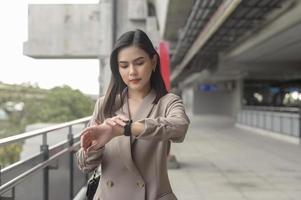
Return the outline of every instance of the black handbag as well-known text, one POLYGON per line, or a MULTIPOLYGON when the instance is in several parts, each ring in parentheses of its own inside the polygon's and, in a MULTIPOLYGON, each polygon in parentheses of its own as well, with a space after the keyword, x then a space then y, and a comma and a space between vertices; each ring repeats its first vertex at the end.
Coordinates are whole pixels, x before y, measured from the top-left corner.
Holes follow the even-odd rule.
POLYGON ((86 193, 86 200, 93 200, 94 195, 95 195, 97 189, 100 181, 101 174, 95 170, 93 174, 89 180, 88 181, 86 193))

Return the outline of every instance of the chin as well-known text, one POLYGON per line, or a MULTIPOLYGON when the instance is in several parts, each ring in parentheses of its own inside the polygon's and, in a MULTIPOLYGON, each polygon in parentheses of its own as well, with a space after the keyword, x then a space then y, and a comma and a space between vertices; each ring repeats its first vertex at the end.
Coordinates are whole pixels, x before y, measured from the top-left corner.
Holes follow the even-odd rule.
POLYGON ((129 85, 128 88, 132 90, 140 91, 143 90, 143 86, 139 85, 129 85))
POLYGON ((134 90, 138 90, 138 91, 142 89, 141 87, 137 86, 128 86, 129 89, 134 90))

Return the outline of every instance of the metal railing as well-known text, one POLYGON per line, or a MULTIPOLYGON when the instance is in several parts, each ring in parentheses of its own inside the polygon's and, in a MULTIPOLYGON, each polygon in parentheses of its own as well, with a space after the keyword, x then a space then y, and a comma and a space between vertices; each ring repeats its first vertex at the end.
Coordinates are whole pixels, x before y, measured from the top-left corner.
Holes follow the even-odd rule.
POLYGON ((296 137, 301 137, 300 130, 301 132, 300 121, 300 108, 271 107, 259 106, 244 106, 239 112, 237 116, 237 122, 241 124, 258 128, 291 136, 296 137))
MULTIPOLYGON (((84 118, 36 130, 5 138, 0 140, 0 147, 10 144, 22 141, 23 143, 26 139, 41 136, 42 136, 42 143, 40 146, 40 152, 35 155, 31 155, 31 157, 17 162, 2 169, 0 168, 0 199, 18 199, 16 195, 16 187, 22 183, 30 180, 28 179, 42 171, 42 193, 39 197, 34 198, 39 199, 48 200, 50 195, 49 190, 49 176, 50 170, 54 170, 59 168, 59 162, 63 166, 66 160, 68 163, 65 168, 69 171, 69 183, 63 184, 69 188, 68 197, 62 197, 59 199, 73 199, 76 194, 74 188, 75 183, 74 179, 75 173, 75 169, 74 153, 79 147, 80 134, 75 135, 73 132, 73 127, 80 125, 86 126, 91 117, 86 117, 84 118), (49 148, 47 137, 49 134, 68 127, 67 139, 49 148), (11 191, 11 197, 7 196, 9 191, 11 191), (57 160, 62 159, 60 162, 57 160), (1 180, 3 183, 1 186, 1 180), (6 179, 6 181, 2 181, 6 179)), ((78 177, 79 172, 76 177, 80 180, 77 184, 79 190, 86 182, 87 176, 78 177)), ((20 191, 21 200, 25 199, 26 193, 20 191)), ((33 194, 28 194, 28 199, 32 198, 33 194)), ((68 189, 64 188, 64 192, 67 193, 68 189)), ((65 176, 66 174, 64 168, 64 173, 60 173, 65 176)), ((41 179, 41 177, 36 177, 35 180, 41 179)), ((38 184, 40 181, 33 181, 38 184)), ((26 188, 26 185, 22 186, 26 188)), ((53 192, 57 194, 57 191, 53 192)), ((55 197, 55 194, 51 195, 55 197)))

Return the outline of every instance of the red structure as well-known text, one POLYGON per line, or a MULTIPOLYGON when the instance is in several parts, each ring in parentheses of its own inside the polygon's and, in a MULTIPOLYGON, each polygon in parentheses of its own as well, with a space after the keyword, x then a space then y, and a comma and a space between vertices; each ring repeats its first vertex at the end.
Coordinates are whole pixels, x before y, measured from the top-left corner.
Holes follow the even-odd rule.
POLYGON ((161 67, 161 74, 162 74, 165 85, 168 91, 170 91, 170 67, 169 50, 169 46, 167 42, 163 42, 162 40, 159 45, 159 51, 161 67))

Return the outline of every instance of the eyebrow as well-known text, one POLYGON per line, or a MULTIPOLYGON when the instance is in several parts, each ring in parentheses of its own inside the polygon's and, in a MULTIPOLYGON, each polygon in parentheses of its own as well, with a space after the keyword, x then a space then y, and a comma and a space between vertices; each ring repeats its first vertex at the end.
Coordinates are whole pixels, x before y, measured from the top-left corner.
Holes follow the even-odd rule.
MULTIPOLYGON (((135 62, 135 61, 145 58, 142 56, 139 57, 134 59, 133 62, 135 62)), ((129 63, 126 61, 119 61, 119 63, 129 63)))

